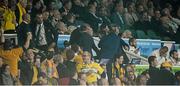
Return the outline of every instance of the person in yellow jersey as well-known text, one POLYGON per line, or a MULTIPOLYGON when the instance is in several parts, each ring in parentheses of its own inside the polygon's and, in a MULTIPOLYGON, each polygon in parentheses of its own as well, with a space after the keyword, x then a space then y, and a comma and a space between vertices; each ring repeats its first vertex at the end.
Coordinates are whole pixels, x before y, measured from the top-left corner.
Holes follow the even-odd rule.
POLYGON ((21 24, 23 20, 22 21, 22 17, 25 13, 26 15, 26 10, 25 9, 27 5, 27 0, 19 0, 19 2, 17 4, 15 13, 16 17, 16 20, 18 24, 21 24))
POLYGON ((77 69, 78 73, 82 73, 82 72, 86 73, 87 78, 86 76, 86 78, 88 86, 89 85, 97 85, 97 80, 100 79, 100 75, 103 74, 104 71, 102 67, 97 63, 92 61, 91 58, 91 54, 89 52, 85 51, 84 51, 82 55, 83 61, 83 63, 77 65, 77 69))
POLYGON ((107 64, 107 70, 108 80, 110 85, 123 85, 123 81, 125 73, 125 70, 123 64, 124 59, 123 54, 116 54, 114 59, 107 64))
POLYGON ((82 56, 83 52, 79 45, 75 44, 73 44, 72 43, 71 48, 75 53, 74 60, 75 63, 76 61, 76 64, 82 64, 83 62, 82 56))
POLYGON ((16 10, 16 0, 9 0, 8 4, 8 8, 7 9, 4 13, 3 16, 4 21, 4 25, 3 25, 5 33, 15 33, 16 21, 15 8, 16 10))
POLYGON ((1 56, 4 60, 4 62, 10 66, 10 73, 11 73, 13 77, 17 77, 18 75, 18 60, 19 62, 21 55, 22 57, 23 49, 28 49, 30 42, 30 41, 32 38, 32 37, 31 33, 28 34, 27 39, 23 47, 17 47, 17 48, 12 46, 12 40, 8 39, 5 40, 4 36, 4 32, 1 28, 1 33, 0 31, 1 37, 0 36, 1 40, 0 44, 1 43, 3 43, 0 47, 0 58, 1 56))

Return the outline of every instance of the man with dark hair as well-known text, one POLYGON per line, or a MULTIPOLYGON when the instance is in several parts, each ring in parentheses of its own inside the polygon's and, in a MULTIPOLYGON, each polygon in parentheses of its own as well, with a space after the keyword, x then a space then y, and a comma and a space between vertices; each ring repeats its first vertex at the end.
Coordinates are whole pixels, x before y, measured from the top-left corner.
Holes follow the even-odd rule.
POLYGON ((28 34, 31 34, 31 29, 29 25, 29 24, 31 20, 30 15, 29 14, 25 14, 22 16, 23 20, 22 23, 17 27, 19 28, 16 28, 17 33, 18 37, 18 44, 19 46, 23 46, 26 40, 28 34))
POLYGON ((56 45, 57 37, 58 37, 56 33, 55 33, 53 29, 55 29, 48 23, 44 23, 43 17, 42 13, 38 13, 36 16, 36 23, 35 21, 33 25, 32 23, 32 30, 34 41, 36 45, 35 44, 36 48, 37 48, 41 50, 47 51, 47 49, 49 46, 56 45))
POLYGON ((170 53, 170 58, 169 59, 172 64, 178 66, 180 65, 180 62, 178 60, 178 54, 177 50, 171 50, 170 53))
POLYGON ((129 41, 129 51, 136 54, 140 55, 139 47, 138 49, 137 47, 137 43, 136 38, 130 38, 129 41))
POLYGON ((149 85, 158 85, 159 83, 158 79, 159 81, 159 69, 157 67, 158 63, 156 57, 155 56, 151 56, 148 58, 149 68, 149 74, 150 78, 147 83, 149 85))
POLYGON ((158 65, 160 65, 164 62, 168 60, 167 55, 168 51, 168 47, 166 46, 164 46, 159 49, 153 51, 151 55, 156 57, 157 61, 158 61, 158 65))
POLYGON ((114 55, 120 52, 118 52, 119 46, 120 45, 119 42, 120 44, 119 38, 117 33, 119 32, 119 28, 118 30, 117 25, 116 27, 115 25, 110 28, 110 33, 102 38, 99 43, 98 45, 101 49, 100 52, 99 57, 101 60, 100 64, 105 63, 103 64, 107 64, 109 61, 109 60, 113 59, 114 55))

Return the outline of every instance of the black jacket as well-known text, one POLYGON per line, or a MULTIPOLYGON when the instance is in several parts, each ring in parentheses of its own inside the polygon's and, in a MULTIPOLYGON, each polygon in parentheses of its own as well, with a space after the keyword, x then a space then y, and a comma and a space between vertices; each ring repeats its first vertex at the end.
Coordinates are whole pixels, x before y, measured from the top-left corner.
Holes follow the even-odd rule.
POLYGON ((91 36, 87 33, 86 32, 82 32, 80 36, 79 40, 77 40, 77 44, 84 50, 82 51, 87 51, 91 53, 92 55, 92 49, 96 51, 97 54, 98 52, 98 48, 96 47, 92 36, 91 36))
POLYGON ((150 65, 149 70, 149 74, 150 78, 147 83, 149 85, 159 85, 160 83, 159 82, 160 74, 160 70, 158 68, 152 67, 150 65))

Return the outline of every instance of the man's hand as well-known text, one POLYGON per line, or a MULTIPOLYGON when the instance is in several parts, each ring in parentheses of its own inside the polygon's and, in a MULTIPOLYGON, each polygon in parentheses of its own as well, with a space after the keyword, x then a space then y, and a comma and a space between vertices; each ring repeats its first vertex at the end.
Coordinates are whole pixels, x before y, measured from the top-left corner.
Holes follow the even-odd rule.
POLYGON ((27 35, 27 40, 31 40, 32 39, 32 35, 31 32, 28 32, 27 35))

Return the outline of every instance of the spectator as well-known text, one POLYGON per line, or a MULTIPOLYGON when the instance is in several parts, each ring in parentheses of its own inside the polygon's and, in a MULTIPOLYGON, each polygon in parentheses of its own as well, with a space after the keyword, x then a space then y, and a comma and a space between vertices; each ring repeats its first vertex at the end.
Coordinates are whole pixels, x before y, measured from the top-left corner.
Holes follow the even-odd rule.
POLYGON ((168 60, 167 56, 168 48, 167 46, 164 46, 161 48, 153 51, 151 55, 156 57, 158 64, 159 65, 166 61, 167 60, 168 60))
POLYGON ((124 84, 131 85, 136 85, 136 77, 133 71, 129 71, 131 72, 127 72, 127 82, 124 84))
POLYGON ((120 29, 125 29, 125 22, 124 18, 123 14, 124 16, 124 11, 123 2, 121 0, 117 0, 117 3, 116 1, 115 6, 113 14, 112 13, 111 19, 112 23, 116 24, 122 28, 120 29))
MULTIPOLYGON (((12 48, 12 44, 10 39, 6 39, 4 43, 3 47, 0 48, 0 57, 4 58, 5 63, 7 63, 10 67, 10 71, 13 77, 16 77, 18 74, 18 63, 19 59, 22 55, 23 51, 23 48, 21 47, 16 48, 12 48)), ((26 50, 29 46, 31 38, 32 40, 32 35, 28 35, 27 38, 27 39, 24 46, 23 46, 26 50)), ((1 37, 2 41, 4 39, 3 36, 3 35, 1 37)), ((2 34, 4 33, 1 32, 1 34, 2 34)))
POLYGON ((69 77, 69 78, 74 76, 74 74, 76 71, 76 63, 74 62, 75 52, 72 50, 70 49, 66 51, 67 62, 66 60, 64 63, 66 66, 66 68, 67 72, 66 70, 67 76, 65 77, 69 77))
POLYGON ((140 55, 140 51, 138 47, 137 49, 137 42, 135 38, 130 38, 129 41, 129 51, 138 55, 140 55))
POLYGON ((154 56, 150 56, 148 59, 149 67, 149 74, 150 78, 147 83, 149 85, 158 85, 159 83, 160 75, 159 77, 160 71, 157 67, 158 65, 157 59, 155 58, 158 58, 154 56))
POLYGON ((25 9, 27 5, 27 0, 19 0, 18 4, 17 2, 16 12, 15 10, 16 20, 18 24, 21 24, 23 20, 22 21, 22 17, 25 13, 26 15, 26 10, 25 9))
POLYGON ((102 37, 103 39, 103 37, 108 35, 109 33, 109 29, 108 25, 104 24, 102 24, 100 28, 99 35, 100 40, 102 37))
POLYGON ((99 77, 103 72, 104 71, 102 67, 97 63, 92 61, 91 58, 91 54, 89 52, 85 51, 84 51, 82 56, 83 58, 83 64, 78 64, 76 68, 77 68, 78 73, 82 72, 86 73, 87 77, 86 78, 88 86, 89 85, 97 85, 97 80, 101 77, 99 77))
POLYGON ((137 10, 136 14, 139 20, 140 18, 141 20, 141 14, 144 10, 144 6, 142 4, 138 4, 140 5, 137 5, 137 10))
POLYGON ((124 59, 123 54, 118 54, 116 55, 115 56, 115 57, 112 61, 107 64, 107 70, 108 80, 110 85, 114 84, 117 85, 121 85, 124 83, 122 82, 124 77, 125 77, 125 70, 123 65, 123 61, 124 59), (115 83, 114 81, 115 79, 115 83))
POLYGON ((66 0, 63 2, 63 6, 59 11, 62 15, 63 19, 65 15, 66 16, 70 11, 72 7, 72 3, 71 0, 66 0))
POLYGON ((94 41, 92 37, 93 35, 93 31, 91 27, 87 24, 85 24, 81 26, 82 33, 81 31, 80 37, 77 41, 76 39, 78 45, 80 46, 83 51, 87 51, 91 53, 92 55, 92 49, 94 49, 97 54, 99 51, 97 47, 95 45, 94 41))
POLYGON ((99 8, 97 16, 98 15, 101 19, 102 17, 102 22, 103 20, 102 24, 110 25, 111 23, 111 21, 107 12, 107 8, 103 6, 102 6, 100 7, 99 8))
POLYGON ((122 34, 121 38, 132 38, 133 36, 132 37, 132 32, 129 30, 125 30, 122 34))
POLYGON ((101 48, 99 55, 100 60, 101 58, 100 64, 103 64, 101 63, 106 64, 112 59, 113 59, 114 55, 118 53, 119 53, 118 50, 120 43, 119 45, 120 41, 118 39, 120 38, 118 37, 119 29, 116 27, 118 26, 112 25, 111 25, 110 29, 110 33, 106 36, 104 36, 100 41, 98 45, 100 49, 101 48))
POLYGON ((21 61, 19 63, 18 67, 20 71, 20 80, 23 85, 29 85, 33 84, 37 81, 38 73, 39 72, 37 68, 34 64, 34 61, 35 57, 34 59, 35 56, 32 49, 28 49, 25 55, 21 61))
POLYGON ((42 1, 43 0, 33 0, 32 4, 31 15, 31 16, 33 23, 35 18, 38 13, 38 12, 42 12, 46 10, 46 7, 42 1))
POLYGON ((88 23, 92 28, 94 32, 94 33, 98 33, 97 32, 99 28, 100 24, 102 24, 102 19, 96 15, 96 12, 97 4, 96 0, 90 0, 90 2, 88 4, 88 8, 84 15, 82 20, 86 23, 88 23))
POLYGON ((173 73, 172 72, 172 67, 171 63, 170 63, 166 61, 167 62, 163 62, 161 65, 159 76, 160 75, 159 81, 160 79, 159 83, 162 85, 173 85, 175 80, 175 77, 173 73))
POLYGON ((142 86, 147 84, 147 77, 144 75, 139 75, 137 78, 136 83, 137 85, 141 85, 142 86))
MULTIPOLYGON (((5 33, 15 33, 16 21, 15 9, 16 7, 16 0, 8 0, 8 6, 4 8, 6 8, 6 9, 3 15, 4 17, 3 16, 4 22, 4 26, 3 24, 5 33)), ((7 0, 3 0, 5 1, 7 0)))
POLYGON ((21 24, 20 24, 16 30, 17 31, 18 39, 18 44, 19 46, 23 46, 25 43, 27 39, 27 37, 29 34, 33 34, 31 32, 30 23, 31 19, 29 14, 24 14, 22 18, 23 18, 23 20, 21 24))
POLYGON ((0 76, 1 76, 2 80, 1 86, 2 85, 14 85, 14 80, 10 72, 10 66, 7 64, 3 64, 1 68, 2 68, 0 76))
POLYGON ((41 50, 47 51, 48 47, 53 44, 55 44, 55 43, 57 39, 57 35, 53 28, 52 27, 49 23, 44 23, 42 14, 40 13, 41 14, 37 14, 36 17, 36 22, 34 22, 34 24, 32 26, 32 30, 34 41, 36 45, 36 49, 37 48, 41 50))
POLYGON ((74 61, 75 62, 77 63, 75 64, 82 64, 83 62, 82 56, 83 52, 81 48, 79 48, 81 47, 75 44, 73 44, 72 46, 71 44, 71 49, 75 52, 74 61))
POLYGON ((174 66, 179 66, 180 64, 180 62, 178 60, 179 56, 178 58, 178 54, 177 50, 171 50, 169 56, 170 54, 169 60, 172 64, 174 66))
POLYGON ((172 17, 170 14, 169 9, 166 8, 162 10, 161 25, 162 25, 161 30, 163 30, 159 33, 164 34, 164 36, 167 36, 172 39, 174 38, 178 28, 179 28, 178 25, 180 25, 180 20, 172 17))
POLYGON ((86 73, 81 72, 78 74, 79 80, 80 85, 87 85, 87 78, 86 73))
POLYGON ((128 6, 128 11, 125 15, 124 13, 125 19, 125 24, 129 27, 131 27, 134 23, 138 21, 138 18, 134 11, 134 4, 132 3, 131 2, 128 6))
POLYGON ((70 11, 71 13, 75 14, 76 17, 77 15, 77 19, 80 20, 81 20, 83 15, 84 15, 85 10, 86 10, 84 5, 82 1, 80 0, 73 0, 72 3, 72 7, 70 11))
POLYGON ((56 25, 56 26, 58 33, 59 34, 63 35, 64 34, 68 34, 67 30, 68 32, 66 25, 62 22, 58 22, 56 25))
POLYGON ((180 71, 177 71, 175 74, 176 82, 175 80, 175 85, 180 85, 180 71))

